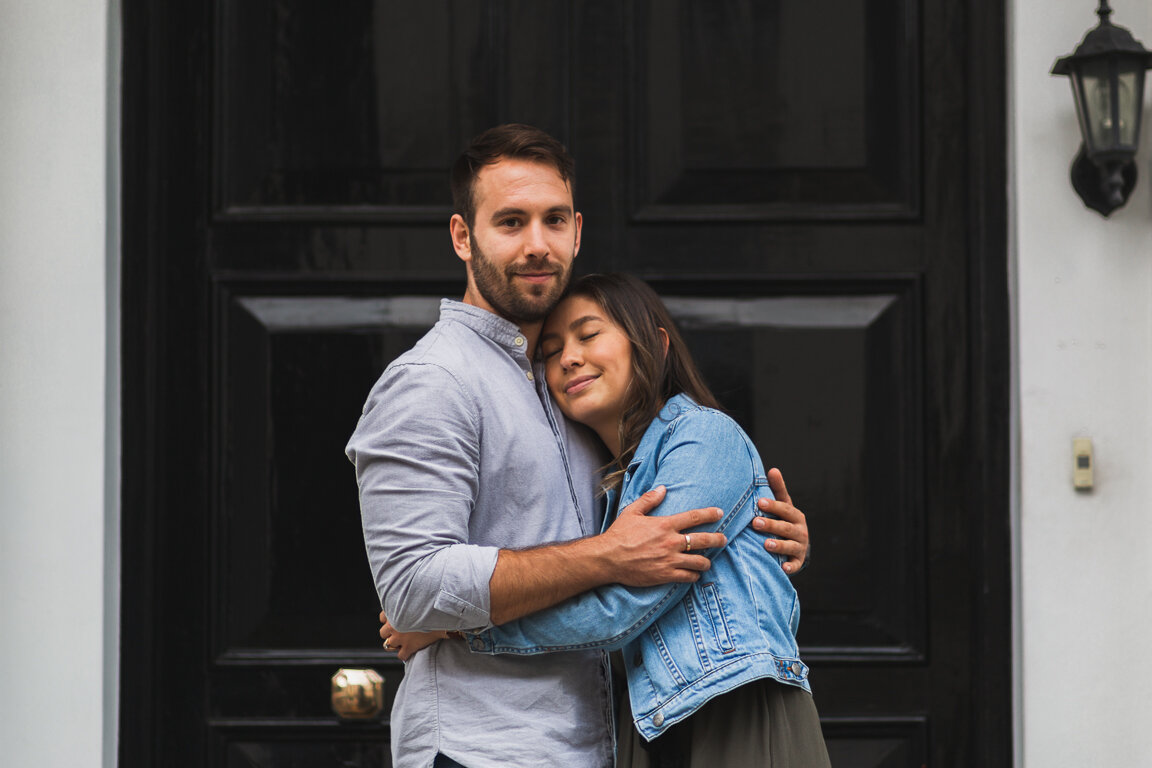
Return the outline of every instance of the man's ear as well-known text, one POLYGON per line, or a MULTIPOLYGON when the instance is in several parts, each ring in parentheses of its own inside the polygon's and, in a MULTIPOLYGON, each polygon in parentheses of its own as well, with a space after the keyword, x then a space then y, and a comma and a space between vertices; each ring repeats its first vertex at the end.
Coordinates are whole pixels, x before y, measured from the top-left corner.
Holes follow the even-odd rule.
POLYGON ((666 330, 662 327, 657 327, 661 337, 664 356, 666 359, 670 343, 669 336, 666 330))
POLYGON ((467 263, 471 261, 471 243, 469 227, 463 218, 460 214, 454 214, 450 221, 450 232, 453 246, 456 253, 460 259, 467 263))
POLYGON ((575 238, 573 254, 573 259, 577 256, 579 252, 581 242, 582 220, 582 215, 579 211, 574 214, 575 230, 575 238))

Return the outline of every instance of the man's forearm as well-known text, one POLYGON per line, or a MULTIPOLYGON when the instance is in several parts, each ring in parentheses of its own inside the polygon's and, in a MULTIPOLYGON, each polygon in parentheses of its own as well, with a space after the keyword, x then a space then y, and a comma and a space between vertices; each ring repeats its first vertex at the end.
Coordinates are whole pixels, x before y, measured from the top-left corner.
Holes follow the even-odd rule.
POLYGON ((550 607, 585 591, 613 582, 615 574, 602 535, 565 543, 526 550, 500 550, 490 582, 490 619, 493 624, 498 625, 550 607))
POLYGON ((697 530, 701 526, 719 521, 722 511, 716 508, 695 509, 667 516, 647 516, 664 498, 663 486, 646 493, 619 513, 607 531, 599 535, 566 543, 525 550, 500 550, 490 581, 489 617, 491 624, 498 625, 550 607, 583 592, 605 585, 617 583, 638 587, 697 580, 700 572, 710 567, 710 560, 696 552, 723 546, 726 540, 723 534, 697 530), (693 530, 690 540, 684 530, 693 530))

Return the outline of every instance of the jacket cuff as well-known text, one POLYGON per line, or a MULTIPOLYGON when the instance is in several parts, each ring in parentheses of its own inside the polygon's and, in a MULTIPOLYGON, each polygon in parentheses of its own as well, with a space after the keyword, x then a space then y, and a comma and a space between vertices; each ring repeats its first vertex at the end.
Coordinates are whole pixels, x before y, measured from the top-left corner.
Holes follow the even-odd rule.
POLYGON ((486 653, 490 654, 493 652, 494 642, 490 631, 485 630, 478 632, 464 632, 464 637, 471 652, 478 653, 486 653))

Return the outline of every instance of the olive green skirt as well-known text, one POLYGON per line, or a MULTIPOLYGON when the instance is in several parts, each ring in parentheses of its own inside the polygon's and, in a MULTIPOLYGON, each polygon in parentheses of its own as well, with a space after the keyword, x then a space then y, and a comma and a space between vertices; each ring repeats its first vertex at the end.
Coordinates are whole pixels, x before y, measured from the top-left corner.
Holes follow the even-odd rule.
POLYGON ((710 700, 688 718, 672 726, 651 742, 646 742, 633 727, 625 684, 617 687, 624 690, 617 712, 618 768, 830 768, 829 759, 812 695, 802 689, 762 678, 710 700))

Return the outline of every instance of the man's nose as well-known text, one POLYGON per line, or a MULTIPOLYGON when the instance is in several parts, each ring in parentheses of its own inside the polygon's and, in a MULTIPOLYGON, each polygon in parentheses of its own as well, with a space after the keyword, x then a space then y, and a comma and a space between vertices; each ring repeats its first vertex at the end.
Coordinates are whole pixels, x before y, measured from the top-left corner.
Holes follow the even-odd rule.
POLYGON ((525 239, 524 243, 525 255, 532 257, 542 258, 548 255, 548 244, 545 235, 544 227, 542 222, 534 221, 527 226, 525 233, 525 239))

